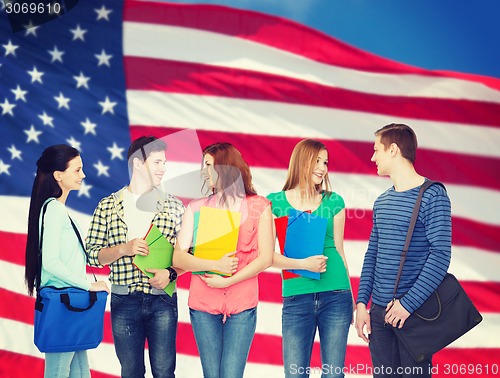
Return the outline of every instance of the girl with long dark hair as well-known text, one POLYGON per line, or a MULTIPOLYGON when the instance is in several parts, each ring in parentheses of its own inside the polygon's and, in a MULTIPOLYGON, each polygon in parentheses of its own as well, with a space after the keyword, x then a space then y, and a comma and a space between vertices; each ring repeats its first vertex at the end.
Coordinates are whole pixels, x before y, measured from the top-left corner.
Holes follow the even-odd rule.
MULTIPOLYGON (((26 256, 25 278, 29 295, 33 295, 34 290, 44 286, 65 287, 71 286, 92 291, 110 291, 104 281, 89 283, 86 278, 86 260, 85 253, 72 226, 65 205, 66 200, 70 191, 80 189, 84 177, 82 160, 76 148, 61 144, 46 148, 37 162, 37 171, 32 190, 29 211, 26 256), (39 258, 42 215, 43 217, 43 232, 42 259, 39 258), (45 215, 41 210, 46 206, 45 215)), ((45 377, 55 378, 64 377, 90 377, 87 352, 83 350, 74 352, 46 353, 45 358, 45 377)))

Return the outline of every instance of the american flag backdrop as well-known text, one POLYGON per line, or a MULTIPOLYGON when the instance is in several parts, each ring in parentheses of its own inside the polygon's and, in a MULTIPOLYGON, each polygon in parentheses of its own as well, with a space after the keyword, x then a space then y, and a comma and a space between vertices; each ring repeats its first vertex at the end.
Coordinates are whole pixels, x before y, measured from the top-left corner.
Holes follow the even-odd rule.
MULTIPOLYGON (((165 136, 186 129, 195 130, 202 146, 218 141, 230 141, 240 150, 251 167, 258 193, 264 195, 282 188, 291 151, 299 139, 318 138, 328 146, 333 188, 346 200, 347 211, 345 247, 355 293, 371 226, 373 200, 391 184, 387 178, 379 178, 371 161, 374 131, 391 122, 406 123, 415 128, 419 141, 416 169, 427 177, 444 182, 452 202, 453 243, 451 270, 459 279, 484 317, 483 323, 434 357, 436 376, 497 376, 500 369, 500 202, 500 79, 451 72, 430 71, 390 61, 360 50, 300 24, 266 14, 220 6, 125 0, 84 0, 57 20, 16 33, 11 31, 5 11, 0 16, 0 377, 43 377, 43 356, 33 344, 33 298, 28 297, 23 278, 28 205, 37 159, 45 147, 58 143, 69 143, 81 151, 87 177, 80 192, 71 194, 68 201, 71 213, 85 229, 98 200, 127 184, 126 150, 131 140, 142 135, 165 136)), ((281 287, 279 271, 270 269, 260 275, 260 298, 257 328, 245 377, 283 377, 281 350, 281 287)), ((179 312, 177 377, 201 377, 201 369, 189 320, 187 304, 189 276, 179 278, 179 312)), ((89 354, 93 378, 116 377, 121 373, 112 342, 109 313, 106 313, 104 342, 89 354)), ((351 327, 346 364, 348 377, 370 377, 369 350, 351 327)), ((195 171, 199 165, 199 157, 168 162, 195 171)), ((320 366, 318 342, 314 345, 312 366, 320 366)), ((96 272, 105 278, 106 268, 96 272)))

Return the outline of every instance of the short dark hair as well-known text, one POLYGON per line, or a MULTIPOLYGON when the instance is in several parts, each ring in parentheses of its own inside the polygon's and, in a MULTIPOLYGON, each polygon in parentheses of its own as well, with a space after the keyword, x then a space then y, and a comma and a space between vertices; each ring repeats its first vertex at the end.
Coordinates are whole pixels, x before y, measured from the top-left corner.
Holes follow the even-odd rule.
POLYGON ((416 135, 412 128, 405 124, 400 124, 392 123, 381 128, 375 132, 375 136, 380 137, 380 141, 386 150, 394 142, 399 148, 403 157, 410 161, 413 164, 416 158, 416 152, 418 144, 416 135))
POLYGON ((133 163, 133 159, 136 158, 143 162, 148 158, 151 153, 156 152, 161 152, 166 150, 167 146, 164 141, 153 136, 141 136, 133 141, 129 147, 127 155, 128 165, 130 172, 132 172, 133 163))

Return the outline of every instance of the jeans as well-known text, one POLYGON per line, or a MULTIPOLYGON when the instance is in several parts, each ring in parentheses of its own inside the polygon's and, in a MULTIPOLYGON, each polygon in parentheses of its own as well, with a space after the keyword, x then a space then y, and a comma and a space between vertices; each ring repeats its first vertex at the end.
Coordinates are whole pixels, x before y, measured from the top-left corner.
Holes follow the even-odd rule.
POLYGON ((223 322, 224 314, 219 314, 215 315, 200 311, 190 309, 190 318, 197 346, 201 361, 204 378, 238 378, 243 377, 244 370, 255 331, 256 327, 256 308, 252 308, 239 313, 228 316, 225 322, 223 322))
POLYGON ((44 377, 49 378, 90 378, 90 373, 88 359, 86 350, 73 352, 49 353, 45 353, 45 370, 44 377))
POLYGON ((399 344, 392 325, 385 325, 384 319, 385 311, 384 307, 372 304, 370 311, 371 334, 369 337, 369 347, 372 359, 374 378, 382 378, 386 377, 397 378, 404 378, 417 377, 424 378, 431 377, 432 361, 432 357, 421 363, 414 362, 404 346, 399 344))
POLYGON ((177 304, 177 296, 175 292, 172 297, 168 295, 154 295, 135 292, 127 295, 111 294, 111 319, 115 350, 121 365, 121 377, 126 378, 142 378, 145 374, 144 349, 146 339, 148 343, 150 361, 152 373, 155 378, 175 378, 176 354, 176 337, 178 317, 177 304))
POLYGON ((322 377, 344 377, 343 371, 347 344, 347 338, 350 324, 352 319, 353 309, 351 290, 340 290, 298 295, 283 298, 282 319, 283 353, 285 377, 308 377, 312 350, 316 331, 319 330, 321 357, 322 363, 321 367, 322 377))

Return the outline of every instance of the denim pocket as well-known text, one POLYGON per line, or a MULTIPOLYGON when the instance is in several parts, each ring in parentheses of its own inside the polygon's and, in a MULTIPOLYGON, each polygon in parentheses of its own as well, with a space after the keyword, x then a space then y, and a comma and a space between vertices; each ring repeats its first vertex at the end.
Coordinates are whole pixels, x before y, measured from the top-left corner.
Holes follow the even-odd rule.
POLYGON ((168 294, 163 295, 159 295, 160 298, 164 304, 170 305, 176 307, 177 307, 177 294, 175 293, 174 292, 171 298, 168 294))
POLYGON ((111 298, 110 307, 111 309, 115 309, 119 307, 123 302, 124 301, 126 296, 113 293, 111 293, 111 298))

